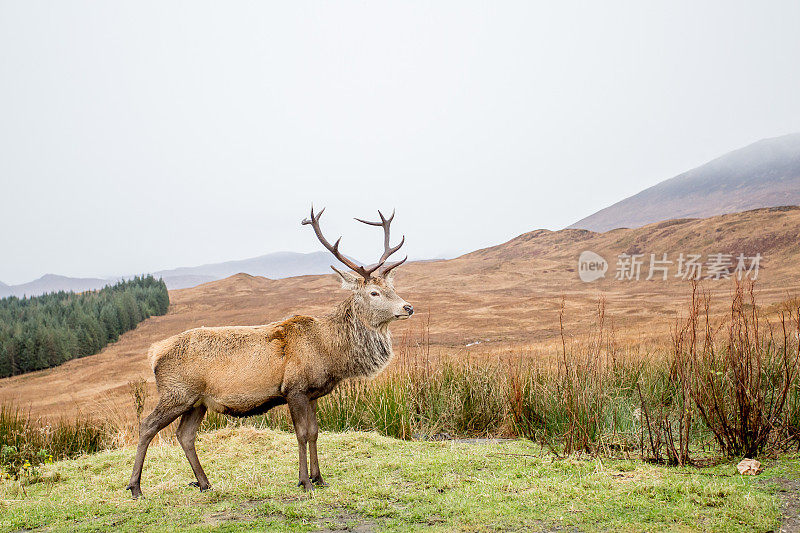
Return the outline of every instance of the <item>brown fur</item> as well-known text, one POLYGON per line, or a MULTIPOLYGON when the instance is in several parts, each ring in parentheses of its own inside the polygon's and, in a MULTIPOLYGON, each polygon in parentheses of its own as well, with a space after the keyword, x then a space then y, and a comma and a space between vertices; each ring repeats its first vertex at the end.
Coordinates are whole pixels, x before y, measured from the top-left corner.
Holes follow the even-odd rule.
POLYGON ((207 409, 234 416, 248 416, 264 412, 278 405, 288 403, 298 440, 300 461, 299 482, 308 491, 313 483, 324 484, 318 465, 316 449, 317 428, 316 400, 332 391, 342 380, 353 377, 374 375, 384 368, 392 356, 391 337, 387 326, 394 320, 410 316, 414 310, 393 291, 392 276, 361 280, 348 273, 338 273, 345 288, 353 293, 328 315, 322 317, 294 316, 283 321, 259 326, 216 327, 192 329, 153 345, 148 355, 156 378, 160 400, 153 412, 141 423, 139 445, 129 486, 134 497, 141 496, 140 479, 146 450, 155 434, 177 418, 181 417, 177 435, 195 474, 201 491, 210 487, 199 461, 193 446, 196 432, 207 409), (310 451, 311 473, 309 477, 305 446, 310 451))

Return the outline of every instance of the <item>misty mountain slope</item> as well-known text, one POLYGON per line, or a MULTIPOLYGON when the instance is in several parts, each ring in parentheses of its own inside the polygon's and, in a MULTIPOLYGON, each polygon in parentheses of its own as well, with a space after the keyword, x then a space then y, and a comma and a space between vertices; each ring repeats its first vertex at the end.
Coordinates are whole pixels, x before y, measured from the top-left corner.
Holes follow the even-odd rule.
POLYGON ((7 285, 1 282, 0 283, 0 298, 6 297, 11 295, 11 288, 7 285))
POLYGON ((657 221, 678 218, 701 218, 759 208, 800 204, 800 132, 779 137, 762 140, 724 155, 701 166, 651 187, 580 220, 568 227, 601 231, 624 227, 638 227, 657 221))

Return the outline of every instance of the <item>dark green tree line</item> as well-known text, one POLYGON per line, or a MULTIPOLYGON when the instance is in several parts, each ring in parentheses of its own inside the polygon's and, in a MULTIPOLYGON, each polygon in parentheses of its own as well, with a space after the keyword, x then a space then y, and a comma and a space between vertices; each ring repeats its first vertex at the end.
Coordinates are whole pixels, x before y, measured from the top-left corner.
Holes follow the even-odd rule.
POLYGON ((60 365, 68 360, 97 353, 110 342, 115 342, 121 334, 134 328, 142 321, 150 316, 166 314, 169 306, 169 295, 164 282, 151 276, 133 278, 99 290, 76 294, 72 292, 58 292, 30 298, 8 297, 0 300, 0 378, 60 365))

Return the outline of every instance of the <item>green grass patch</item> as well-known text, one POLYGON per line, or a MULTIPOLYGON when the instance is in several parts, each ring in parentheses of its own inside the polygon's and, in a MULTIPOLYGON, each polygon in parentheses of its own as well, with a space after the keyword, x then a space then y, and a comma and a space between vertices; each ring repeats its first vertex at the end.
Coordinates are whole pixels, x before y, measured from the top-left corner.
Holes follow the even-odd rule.
POLYGON ((46 528, 53 531, 221 530, 310 531, 321 529, 344 529, 363 524, 376 531, 437 530, 502 531, 520 529, 546 530, 554 528, 632 531, 702 530, 707 531, 766 531, 779 527, 781 510, 777 484, 769 482, 770 475, 800 480, 800 466, 794 457, 765 462, 768 470, 759 477, 739 477, 732 462, 708 468, 658 466, 637 461, 602 459, 555 458, 530 441, 520 440, 481 444, 403 441, 371 433, 349 432, 320 435, 321 466, 330 486, 307 494, 297 487, 297 453, 294 435, 279 430, 233 427, 200 434, 197 450, 212 483, 212 491, 201 493, 187 484, 194 479, 179 445, 152 446, 148 454, 142 483, 145 499, 133 502, 125 488, 135 452, 131 446, 42 465, 36 479, 0 480, 0 531, 46 528))

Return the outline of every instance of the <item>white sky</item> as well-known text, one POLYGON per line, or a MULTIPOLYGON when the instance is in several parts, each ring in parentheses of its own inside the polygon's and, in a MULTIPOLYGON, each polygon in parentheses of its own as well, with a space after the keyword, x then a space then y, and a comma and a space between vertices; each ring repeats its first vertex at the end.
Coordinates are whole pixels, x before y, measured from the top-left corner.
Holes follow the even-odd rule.
POLYGON ((448 255, 498 243, 535 228, 559 229, 626 196, 752 141, 800 130, 800 2, 446 2, 44 2, 0 1, 0 281, 19 284, 49 272, 75 276, 106 276, 243 258, 280 250, 309 251, 321 249, 309 228, 299 226, 311 203, 328 207, 322 226, 332 239, 343 232, 342 250, 369 262, 379 253, 380 232, 352 221, 351 216, 374 217, 375 210, 397 208, 396 234, 405 233, 411 258, 448 255))

